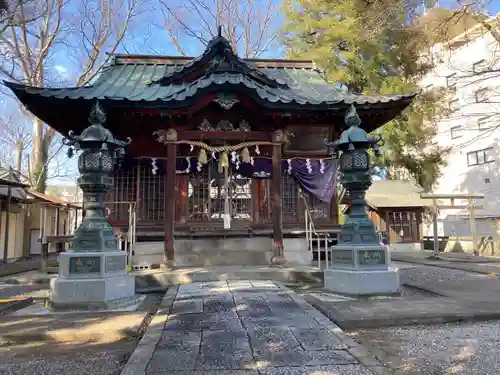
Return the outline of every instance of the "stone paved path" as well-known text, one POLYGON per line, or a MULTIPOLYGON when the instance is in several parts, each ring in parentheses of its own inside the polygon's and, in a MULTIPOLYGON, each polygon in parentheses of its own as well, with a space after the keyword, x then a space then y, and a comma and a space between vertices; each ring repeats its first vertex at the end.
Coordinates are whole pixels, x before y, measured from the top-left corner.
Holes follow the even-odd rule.
POLYGON ((145 368, 145 375, 289 375, 359 375, 384 374, 385 370, 377 365, 362 348, 299 296, 288 289, 269 281, 222 281, 180 285, 175 296, 170 291, 173 302, 167 316, 161 323, 165 322, 158 332, 157 344, 153 334, 146 334, 136 350, 138 354, 130 358, 131 367, 122 373, 137 372, 132 366, 138 363, 143 352, 155 342, 154 350, 145 368))

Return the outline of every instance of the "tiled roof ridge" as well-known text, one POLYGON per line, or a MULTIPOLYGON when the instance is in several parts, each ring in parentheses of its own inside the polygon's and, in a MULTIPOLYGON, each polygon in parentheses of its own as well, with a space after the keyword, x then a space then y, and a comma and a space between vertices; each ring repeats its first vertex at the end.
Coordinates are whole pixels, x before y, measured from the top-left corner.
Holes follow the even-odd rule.
MULTIPOLYGON (((174 56, 152 55, 122 54, 114 54, 110 65, 183 65, 189 63, 198 57, 174 56)), ((272 59, 244 58, 242 60, 259 68, 290 68, 314 70, 318 70, 313 60, 272 59)))

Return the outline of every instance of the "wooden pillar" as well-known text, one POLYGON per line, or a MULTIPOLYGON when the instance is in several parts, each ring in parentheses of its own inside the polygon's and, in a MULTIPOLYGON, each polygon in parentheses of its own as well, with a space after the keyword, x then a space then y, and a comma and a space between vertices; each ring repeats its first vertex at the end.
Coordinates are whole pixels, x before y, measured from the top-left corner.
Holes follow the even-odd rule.
POLYGON ((4 246, 3 263, 7 263, 8 256, 9 234, 10 215, 11 197, 11 187, 12 186, 8 185, 7 190, 7 202, 5 214, 6 218, 5 227, 4 242, 4 246))
POLYGON ((432 215, 433 219, 433 257, 438 258, 439 256, 439 248, 438 227, 438 211, 437 200, 433 199, 432 215))
POLYGON ((339 206, 337 186, 334 187, 334 192, 330 206, 329 213, 329 219, 330 223, 334 224, 338 224, 339 222, 339 206))
POLYGON ((283 234, 282 211, 281 177, 282 145, 284 138, 284 134, 282 130, 276 130, 273 135, 273 144, 272 165, 271 195, 273 234, 273 250, 272 265, 282 265, 286 263, 284 256, 283 245, 283 234))
POLYGON ((58 206, 56 206, 56 222, 55 226, 56 226, 54 235, 55 234, 57 237, 60 233, 60 207, 58 206))
POLYGON ((165 191, 164 189, 165 199, 164 226, 164 261, 163 266, 167 268, 174 268, 174 235, 175 213, 175 202, 176 198, 175 194, 176 160, 176 149, 177 133, 175 129, 168 129, 166 136, 167 144, 167 162, 165 178, 165 191))
POLYGON ((252 179, 251 181, 252 209, 252 223, 258 225, 260 222, 260 211, 259 206, 261 199, 260 183, 261 181, 257 179, 252 179))
POLYGON ((470 221, 472 238, 473 246, 473 254, 476 256, 480 255, 479 254, 478 243, 479 243, 477 234, 477 230, 475 212, 475 207, 472 198, 468 198, 468 206, 470 221))

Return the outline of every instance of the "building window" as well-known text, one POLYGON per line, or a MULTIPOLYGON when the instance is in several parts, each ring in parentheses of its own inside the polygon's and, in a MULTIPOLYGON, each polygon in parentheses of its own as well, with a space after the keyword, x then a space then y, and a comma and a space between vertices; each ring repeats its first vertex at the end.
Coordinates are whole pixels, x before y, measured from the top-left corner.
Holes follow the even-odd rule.
POLYGON ((488 67, 487 61, 483 59, 473 64, 473 72, 476 73, 480 73, 486 71, 488 67))
POLYGON ((467 160, 468 166, 474 166, 492 162, 494 162, 494 150, 492 147, 485 149, 471 152, 467 153, 467 160))
POLYGON ((456 88, 457 80, 457 74, 455 73, 452 74, 446 77, 446 87, 449 89, 454 89, 456 88))
POLYGON ((453 112, 458 111, 460 108, 460 103, 458 99, 454 99, 449 102, 449 109, 453 112))
POLYGON ((463 127, 459 126, 453 126, 455 127, 451 127, 451 138, 454 139, 462 137, 461 128, 463 127))
POLYGON ((483 88, 476 91, 475 96, 476 102, 479 103, 486 102, 488 99, 488 88, 483 88))
POLYGON ((478 120, 478 126, 479 130, 485 130, 489 128, 490 127, 489 122, 490 116, 486 116, 488 117, 483 117, 478 120))

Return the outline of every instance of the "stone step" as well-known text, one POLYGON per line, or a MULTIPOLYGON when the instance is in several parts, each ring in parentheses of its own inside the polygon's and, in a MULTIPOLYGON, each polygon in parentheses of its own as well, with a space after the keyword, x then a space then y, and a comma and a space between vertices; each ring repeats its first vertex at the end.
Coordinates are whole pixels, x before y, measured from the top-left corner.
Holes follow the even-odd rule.
POLYGON ((208 267, 182 268, 174 270, 164 270, 144 271, 136 273, 136 289, 145 290, 165 290, 169 285, 185 284, 195 282, 199 282, 229 280, 269 280, 289 283, 287 282, 323 283, 323 271, 315 267, 309 267, 305 266, 285 268, 278 268, 267 266, 221 266, 219 267, 208 267))

